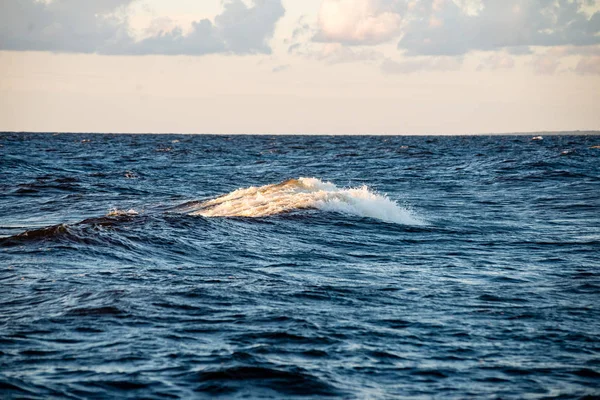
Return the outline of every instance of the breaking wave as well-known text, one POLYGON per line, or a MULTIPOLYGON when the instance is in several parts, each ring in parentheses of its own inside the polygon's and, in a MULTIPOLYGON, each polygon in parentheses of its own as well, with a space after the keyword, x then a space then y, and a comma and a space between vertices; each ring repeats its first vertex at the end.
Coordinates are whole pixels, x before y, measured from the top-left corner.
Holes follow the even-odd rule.
POLYGON ((276 184, 240 189, 208 201, 191 203, 182 206, 178 210, 191 215, 198 215, 206 217, 263 217, 285 213, 301 209, 318 209, 326 211, 338 212, 377 219, 387 222, 410 225, 422 225, 423 221, 412 213, 384 195, 377 194, 365 186, 357 188, 339 188, 335 184, 314 178, 300 178, 289 180, 276 184))

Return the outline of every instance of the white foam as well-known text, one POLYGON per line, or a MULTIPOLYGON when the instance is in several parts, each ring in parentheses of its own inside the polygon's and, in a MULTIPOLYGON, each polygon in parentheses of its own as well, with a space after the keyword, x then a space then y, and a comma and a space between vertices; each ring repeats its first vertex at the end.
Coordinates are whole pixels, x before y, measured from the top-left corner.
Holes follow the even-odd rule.
POLYGON ((324 182, 316 178, 301 178, 290 180, 277 184, 239 189, 223 196, 192 206, 188 206, 184 211, 192 215, 199 215, 207 217, 262 217, 284 213, 300 209, 318 209, 326 211, 343 213, 372 218, 394 223, 410 225, 422 225, 423 221, 412 213, 384 195, 375 193, 366 186, 358 188, 340 188, 330 182, 324 182))
POLYGON ((110 217, 117 216, 132 216, 139 215, 139 214, 136 210, 132 209, 126 211, 124 210, 120 210, 116 208, 113 208, 105 215, 110 217))

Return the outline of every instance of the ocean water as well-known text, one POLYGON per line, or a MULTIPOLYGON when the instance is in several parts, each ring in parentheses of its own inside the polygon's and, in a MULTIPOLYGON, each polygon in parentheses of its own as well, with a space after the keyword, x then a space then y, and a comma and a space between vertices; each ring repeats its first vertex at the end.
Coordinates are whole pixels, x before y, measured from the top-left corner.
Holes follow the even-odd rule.
POLYGON ((600 398, 600 147, 599 136, 548 136, 536 141, 529 136, 430 137, 225 136, 53 134, 2 133, 0 139, 0 398, 326 398, 600 398))

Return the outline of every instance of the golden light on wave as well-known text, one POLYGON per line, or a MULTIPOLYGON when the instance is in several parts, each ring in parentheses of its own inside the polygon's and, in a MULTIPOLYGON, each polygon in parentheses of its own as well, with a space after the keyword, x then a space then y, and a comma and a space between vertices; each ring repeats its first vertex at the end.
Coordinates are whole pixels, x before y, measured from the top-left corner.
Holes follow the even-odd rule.
POLYGON ((396 202, 383 195, 377 194, 365 186, 358 188, 339 188, 335 184, 314 178, 301 178, 289 180, 276 184, 240 189, 214 199, 198 203, 183 206, 178 210, 191 215, 197 215, 207 217, 265 217, 303 209, 316 209, 337 212, 378 219, 382 221, 413 225, 419 225, 423 222, 415 216, 408 210, 399 206, 396 202))

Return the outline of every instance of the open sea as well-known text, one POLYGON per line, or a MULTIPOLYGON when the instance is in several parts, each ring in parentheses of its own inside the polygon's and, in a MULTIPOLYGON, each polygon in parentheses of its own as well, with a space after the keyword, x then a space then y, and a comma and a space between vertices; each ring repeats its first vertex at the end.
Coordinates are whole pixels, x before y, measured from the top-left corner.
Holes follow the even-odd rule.
POLYGON ((546 136, 540 141, 528 136, 253 136, 0 133, 0 399, 174 398, 320 398, 363 399, 432 398, 443 399, 600 398, 600 147, 600 136, 546 136))

